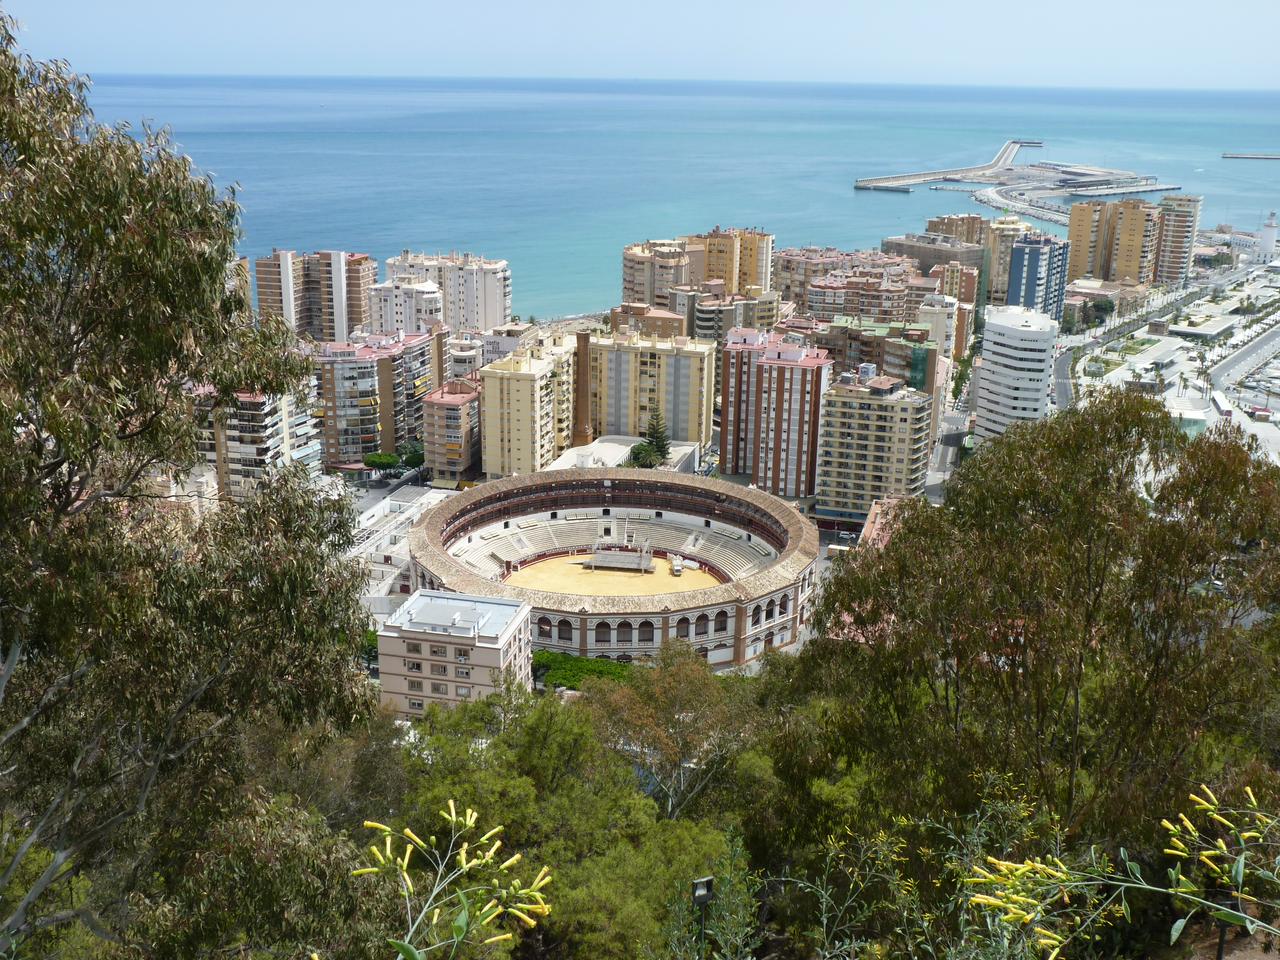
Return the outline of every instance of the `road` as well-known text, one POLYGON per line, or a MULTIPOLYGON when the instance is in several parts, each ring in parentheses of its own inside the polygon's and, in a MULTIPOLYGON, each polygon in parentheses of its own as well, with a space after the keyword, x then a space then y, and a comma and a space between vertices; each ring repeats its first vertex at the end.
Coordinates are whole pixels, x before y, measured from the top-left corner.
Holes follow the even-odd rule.
POLYGON ((925 495, 932 502, 941 504, 943 497, 943 485, 955 467, 959 452, 967 433, 968 411, 963 409, 952 409, 943 414, 939 427, 939 438, 935 446, 926 480, 925 495))
POLYGON ((1258 337, 1234 353, 1230 354, 1211 368, 1210 374, 1214 389, 1225 390, 1233 386, 1259 366, 1271 356, 1280 351, 1280 325, 1258 336, 1258 337))

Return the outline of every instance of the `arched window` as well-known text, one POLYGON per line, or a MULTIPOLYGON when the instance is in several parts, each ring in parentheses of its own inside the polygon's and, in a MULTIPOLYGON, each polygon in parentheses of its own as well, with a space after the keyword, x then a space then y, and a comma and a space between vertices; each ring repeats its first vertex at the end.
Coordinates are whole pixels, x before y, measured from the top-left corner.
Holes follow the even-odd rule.
POLYGON ((544 616, 539 618, 538 623, 538 637, 541 639, 551 640, 553 632, 553 624, 549 617, 544 616))
POLYGON ((771 599, 766 603, 765 620, 772 620, 775 615, 775 602, 771 599))
POLYGON ((780 616, 787 616, 789 609, 789 595, 784 595, 780 598, 778 611, 780 616))
POLYGON ((595 658, 598 659, 603 659, 608 660, 613 659, 607 654, 597 654, 595 658))
POLYGON ((631 623, 624 620, 617 625, 616 632, 616 640, 619 645, 626 644, 631 645, 633 637, 633 632, 631 623))
POLYGON ((652 644, 654 639, 654 626, 651 621, 645 620, 640 622, 638 629, 638 642, 641 644, 652 644))
POLYGON ((762 618, 762 609, 760 605, 756 605, 753 609, 752 614, 752 626, 757 627, 761 624, 762 618))
POLYGON ((728 630, 728 615, 726 611, 721 610, 716 613, 714 621, 714 629, 716 633, 722 633, 728 630))
POLYGON ((695 636, 706 636, 709 630, 710 620, 707 614, 703 613, 696 618, 695 625, 695 636))
POLYGON ((605 621, 599 621, 595 627, 595 643, 598 645, 608 645, 611 641, 611 629, 609 623, 605 621))
POLYGON ((622 654, 617 657, 618 662, 626 663, 630 663, 633 659, 631 655, 627 654, 622 654))
POLYGON ((773 631, 769 631, 765 636, 765 648, 769 649, 773 647, 775 638, 773 631))
POLYGON ((723 641, 716 644, 713 649, 718 650, 727 649, 731 649, 731 645, 728 643, 723 641))
POLYGON ((698 648, 697 651, 698 655, 705 660, 708 656, 708 648, 704 646, 698 648))
POLYGON ((677 623, 677 636, 681 638, 689 638, 690 620, 686 617, 681 617, 677 623))
POLYGON ((573 638, 573 624, 567 619, 561 619, 558 623, 558 639, 562 642, 572 642, 573 638))

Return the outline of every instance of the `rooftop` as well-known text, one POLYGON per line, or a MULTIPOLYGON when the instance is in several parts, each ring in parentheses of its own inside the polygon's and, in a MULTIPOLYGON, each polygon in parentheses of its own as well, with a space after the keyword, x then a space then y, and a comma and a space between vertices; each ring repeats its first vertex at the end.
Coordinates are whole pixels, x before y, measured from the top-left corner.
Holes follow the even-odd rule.
POLYGON ((528 617, 529 607, 518 600, 478 596, 441 591, 417 590, 386 620, 386 626, 409 631, 443 634, 470 638, 481 646, 497 646, 501 637, 520 616, 528 617))

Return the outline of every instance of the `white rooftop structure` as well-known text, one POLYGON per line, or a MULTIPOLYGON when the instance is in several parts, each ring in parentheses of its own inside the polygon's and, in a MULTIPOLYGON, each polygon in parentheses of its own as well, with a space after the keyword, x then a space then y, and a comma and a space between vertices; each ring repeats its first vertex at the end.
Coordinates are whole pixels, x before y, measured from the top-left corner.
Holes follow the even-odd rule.
POLYGON ((469 639, 479 646, 500 646, 512 625, 528 618, 529 606, 523 602, 498 598, 489 598, 441 591, 417 590, 386 620, 386 626, 414 633, 428 633, 469 639))
MULTIPOLYGON (((645 438, 617 435, 605 435, 588 444, 568 449, 547 466, 545 470, 554 470, 590 467, 611 468, 621 466, 626 460, 632 448, 645 438)), ((671 441, 667 469, 685 473, 694 473, 698 469, 700 457, 700 445, 690 441, 671 441)))

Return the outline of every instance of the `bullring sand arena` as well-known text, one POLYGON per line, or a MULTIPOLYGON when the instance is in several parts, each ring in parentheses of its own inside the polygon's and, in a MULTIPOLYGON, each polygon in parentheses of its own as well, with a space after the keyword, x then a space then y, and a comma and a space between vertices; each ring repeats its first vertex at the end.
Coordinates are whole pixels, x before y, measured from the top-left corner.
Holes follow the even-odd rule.
POLYGON ((523 601, 530 605, 535 647, 624 662, 651 657, 663 642, 685 642, 716 668, 749 668, 766 650, 795 648, 809 619, 816 585, 817 531, 794 507, 766 493, 717 480, 669 472, 582 468, 501 479, 473 487, 429 510, 409 535, 414 586, 523 601))

